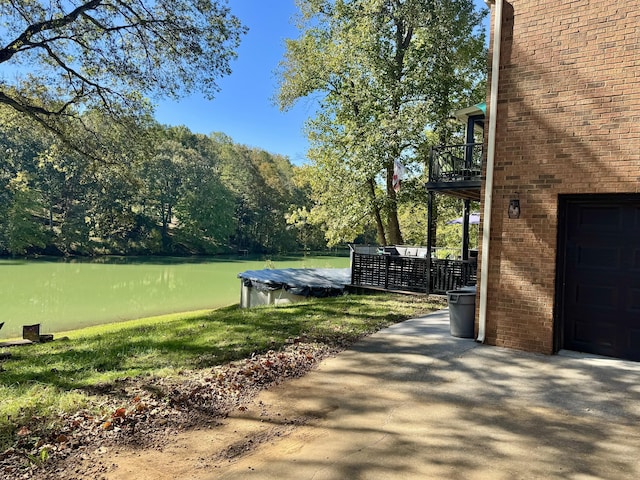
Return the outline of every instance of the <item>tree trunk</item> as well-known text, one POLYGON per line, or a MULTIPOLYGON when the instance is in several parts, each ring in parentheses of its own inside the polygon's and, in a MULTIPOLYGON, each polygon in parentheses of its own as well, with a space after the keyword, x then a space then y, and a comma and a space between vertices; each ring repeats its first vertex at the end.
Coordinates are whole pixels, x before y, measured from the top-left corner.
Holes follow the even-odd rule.
POLYGON ((372 210, 376 224, 378 243, 381 245, 386 246, 387 242, 384 225, 382 219, 380 209, 378 205, 376 200, 375 187, 375 180, 371 178, 367 179, 367 184, 369 188, 370 202, 372 210))
POLYGON ((387 165, 387 179, 386 186, 388 201, 387 209, 388 223, 387 221, 388 236, 391 244, 397 245, 401 245, 404 243, 400 228, 400 226, 398 218, 396 193, 393 187, 393 177, 394 171, 393 164, 387 165))
POLYGON ((170 243, 169 236, 169 224, 171 217, 171 206, 163 204, 161 208, 162 221, 161 238, 162 244, 162 248, 164 252, 168 252, 170 243))

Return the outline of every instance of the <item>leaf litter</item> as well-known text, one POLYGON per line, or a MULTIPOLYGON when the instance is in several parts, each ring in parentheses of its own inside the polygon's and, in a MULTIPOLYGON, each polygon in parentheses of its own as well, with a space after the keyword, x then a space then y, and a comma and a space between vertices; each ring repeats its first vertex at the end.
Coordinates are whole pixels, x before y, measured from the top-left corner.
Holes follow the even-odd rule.
MULTIPOLYGON (((169 377, 136 377, 116 381, 112 384, 101 384, 91 389, 99 409, 85 410, 59 418, 59 427, 53 431, 39 427, 37 418, 18 428, 15 445, 0 454, 0 478, 53 480, 61 478, 72 479, 94 478, 98 480, 107 472, 108 457, 115 447, 126 445, 142 449, 161 449, 176 432, 206 426, 214 426, 234 410, 246 410, 246 405, 262 390, 285 380, 302 376, 317 365, 322 359, 335 354, 351 345, 356 339, 350 338, 327 343, 309 342, 303 337, 293 339, 279 351, 271 350, 245 359, 206 369, 180 371, 177 375, 169 377), (88 462, 92 455, 104 456, 107 462, 88 462), (96 416, 95 410, 103 412, 96 416)), ((220 452, 224 456, 235 456, 234 452, 220 452)), ((245 448, 254 442, 245 442, 245 448)))

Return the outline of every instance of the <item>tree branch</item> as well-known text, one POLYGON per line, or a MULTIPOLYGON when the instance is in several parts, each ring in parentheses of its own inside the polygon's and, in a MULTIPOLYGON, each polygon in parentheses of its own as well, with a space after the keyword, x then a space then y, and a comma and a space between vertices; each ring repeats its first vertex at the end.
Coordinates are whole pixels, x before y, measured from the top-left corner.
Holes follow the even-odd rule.
POLYGON ((62 69, 66 71, 71 78, 75 78, 80 80, 84 84, 88 85, 94 88, 97 94, 100 95, 101 99, 105 102, 105 100, 101 92, 106 91, 112 93, 110 90, 104 87, 97 83, 92 81, 84 76, 79 72, 69 66, 58 57, 49 46, 48 44, 43 44, 42 47, 46 50, 48 54, 62 69))
POLYGON ((37 34, 46 31, 63 27, 72 23, 82 14, 87 11, 94 9, 101 4, 102 0, 91 0, 86 3, 78 7, 63 17, 51 19, 29 25, 20 36, 19 36, 5 47, 0 50, 0 63, 6 62, 25 45, 30 43, 32 37, 37 34))

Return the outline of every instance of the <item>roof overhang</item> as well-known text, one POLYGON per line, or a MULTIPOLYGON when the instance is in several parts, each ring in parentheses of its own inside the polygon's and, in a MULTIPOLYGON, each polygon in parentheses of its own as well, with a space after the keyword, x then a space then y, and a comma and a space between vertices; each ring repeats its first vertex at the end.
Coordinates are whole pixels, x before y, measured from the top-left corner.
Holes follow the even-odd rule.
POLYGON ((466 123, 468 118, 472 116, 478 116, 486 114, 486 102, 480 103, 457 111, 453 114, 455 118, 464 123, 466 123))

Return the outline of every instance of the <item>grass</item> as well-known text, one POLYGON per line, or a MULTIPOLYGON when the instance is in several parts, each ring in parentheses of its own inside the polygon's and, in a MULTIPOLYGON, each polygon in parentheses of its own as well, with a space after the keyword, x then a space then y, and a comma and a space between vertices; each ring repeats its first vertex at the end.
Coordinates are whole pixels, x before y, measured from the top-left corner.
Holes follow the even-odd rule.
POLYGON ((185 369, 200 369, 247 357, 253 354, 281 348, 290 339, 304 335, 307 340, 329 343, 355 339, 389 325, 442 306, 423 297, 387 295, 370 296, 348 296, 310 301, 286 306, 241 309, 236 306, 207 311, 177 314, 86 328, 58 335, 68 337, 51 343, 11 348, 11 358, 1 363, 3 369, 0 373, 0 452, 15 442, 17 431, 25 425, 33 426, 34 421, 53 429, 61 413, 76 411, 81 408, 96 408, 96 402, 91 393, 93 387, 128 377, 147 375, 168 376, 185 369))

